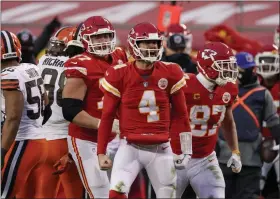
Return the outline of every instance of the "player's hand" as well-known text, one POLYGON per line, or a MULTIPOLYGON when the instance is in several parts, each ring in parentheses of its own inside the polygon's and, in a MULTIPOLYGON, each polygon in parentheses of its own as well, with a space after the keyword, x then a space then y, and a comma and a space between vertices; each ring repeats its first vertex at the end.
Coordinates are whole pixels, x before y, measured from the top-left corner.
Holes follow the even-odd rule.
POLYGON ((111 168, 112 166, 112 162, 110 158, 106 155, 102 154, 99 154, 98 157, 99 165, 101 170, 105 170, 105 171, 111 168))
POLYGON ((174 161, 175 167, 176 169, 181 170, 185 169, 186 168, 189 161, 191 157, 190 155, 186 154, 176 155, 178 154, 173 154, 174 161))
POLYGON ((59 175, 63 173, 67 170, 68 166, 73 163, 73 160, 70 154, 67 154, 65 155, 52 166, 57 170, 51 174, 55 175, 59 175))
POLYGON ((228 161, 227 163, 227 167, 231 167, 233 172, 235 173, 239 173, 241 171, 242 165, 240 157, 240 154, 235 153, 233 152, 231 157, 228 161))
POLYGON ((112 132, 117 133, 115 134, 119 134, 120 133, 119 126, 119 120, 118 119, 114 119, 112 128, 112 132))

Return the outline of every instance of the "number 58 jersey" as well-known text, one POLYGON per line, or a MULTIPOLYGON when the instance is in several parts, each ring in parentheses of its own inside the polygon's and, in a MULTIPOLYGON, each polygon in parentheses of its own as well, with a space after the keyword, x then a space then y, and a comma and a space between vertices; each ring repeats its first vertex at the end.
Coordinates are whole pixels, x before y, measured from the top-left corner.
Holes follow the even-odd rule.
POLYGON ((6 113, 5 103, 5 99, 3 95, 3 90, 16 90, 21 92, 23 96, 24 102, 24 106, 23 110, 20 124, 18 132, 16 138, 17 141, 24 140, 29 140, 44 139, 45 137, 41 130, 43 118, 44 108, 44 90, 43 81, 41 77, 38 69, 36 65, 24 63, 18 66, 10 67, 6 68, 1 71, 1 91, 2 103, 1 108, 2 114, 6 113))
POLYGON ((51 105, 52 113, 51 117, 49 119, 43 127, 42 131, 45 133, 46 139, 49 140, 62 139, 67 137, 68 133, 68 128, 69 122, 64 119, 62 112, 62 93, 65 83, 64 64, 69 58, 65 56, 55 56, 43 55, 40 59, 38 64, 44 84, 49 100, 49 104, 51 105))

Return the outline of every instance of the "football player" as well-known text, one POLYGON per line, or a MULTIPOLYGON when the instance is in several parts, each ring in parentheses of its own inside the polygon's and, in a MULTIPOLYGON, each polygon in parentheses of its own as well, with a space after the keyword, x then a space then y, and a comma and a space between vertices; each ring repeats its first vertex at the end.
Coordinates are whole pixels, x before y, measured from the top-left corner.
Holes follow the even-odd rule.
MULTIPOLYGON (((198 53, 197 58, 197 62, 199 74, 195 75, 191 74, 185 76, 187 85, 184 89, 185 96, 188 109, 192 133, 193 154, 187 166, 184 170, 177 170, 177 197, 180 198, 188 184, 190 183, 198 198, 225 198, 225 182, 216 156, 215 149, 217 138, 217 130, 220 125, 224 130, 224 136, 232 152, 232 155, 228 162, 228 167, 231 167, 233 172, 239 173, 241 169, 241 164, 236 129, 232 114, 232 105, 238 94, 238 90, 235 84, 238 74, 238 70, 235 58, 231 49, 223 43, 217 42, 211 42, 206 44, 198 53)), ((177 142, 175 137, 172 142, 174 152, 176 153, 180 145, 177 142)))
MULTIPOLYGON (((99 89, 100 83, 105 74, 106 70, 113 65, 127 62, 127 58, 125 52, 118 48, 115 48, 116 40, 116 33, 111 23, 106 19, 100 16, 94 16, 85 20, 81 26, 80 33, 81 39, 86 51, 79 55, 73 57, 67 60, 64 65, 67 80, 63 90, 62 109, 64 118, 70 122, 69 128, 68 145, 69 150, 77 167, 85 188, 91 198, 109 198, 109 180, 106 171, 100 171, 98 164, 98 160, 96 152, 97 142, 97 131, 101 117, 103 105, 103 92, 99 89)), ((112 140, 108 153, 113 156, 119 145, 119 140, 116 134, 119 130, 118 120, 116 119, 114 123, 111 136, 112 140)))
MULTIPOLYGON (((45 186, 48 190, 48 198, 55 198, 61 182, 63 187, 64 193, 66 198, 83 198, 83 185, 81 181, 75 164, 61 165, 60 160, 65 160, 64 155, 68 153, 67 139, 69 122, 65 120, 62 114, 62 91, 65 83, 64 64, 69 58, 67 55, 66 50, 69 42, 75 43, 78 50, 84 48, 81 42, 77 40, 73 41, 74 36, 77 31, 77 27, 63 27, 56 32, 49 42, 46 54, 41 57, 38 64, 44 83, 45 89, 48 94, 49 102, 52 110, 52 114, 49 120, 42 128, 42 132, 46 137, 48 148, 48 155, 41 176, 44 180, 45 186), (51 174, 54 172, 61 172, 61 175, 57 176, 51 174), (66 167, 67 166, 66 172, 62 172, 66 167), (57 166, 58 171, 54 171, 57 166)), ((71 159, 66 161, 71 163, 71 159)))
POLYGON ((41 180, 36 178, 38 169, 44 164, 47 154, 45 135, 41 132, 42 123, 45 123, 50 115, 51 111, 49 108, 45 108, 47 101, 45 94, 43 82, 39 71, 35 65, 28 63, 19 64, 21 57, 21 46, 17 37, 11 32, 3 30, 1 33, 1 68, 2 66, 1 76, 2 113, 5 113, 6 118, 2 129, 1 150, 1 170, 4 165, 2 172, 1 191, 1 198, 12 198, 16 196, 18 198, 44 198, 46 195, 46 191, 41 185, 41 180))
MULTIPOLYGON (((261 52, 256 55, 255 60, 257 68, 256 72, 261 78, 261 84, 267 88, 270 92, 274 100, 275 106, 276 104, 278 114, 280 115, 279 94, 280 90, 280 72, 279 51, 278 51, 274 48, 279 45, 279 34, 278 36, 278 43, 277 45, 277 40, 275 40, 275 45, 273 45, 274 49, 273 51, 273 48, 269 49, 264 49, 264 52, 261 52)), ((276 170, 277 180, 279 189, 280 191, 280 184, 279 161, 279 155, 278 155, 273 162, 270 163, 264 162, 262 169, 262 176, 260 184, 260 189, 263 190, 265 185, 265 183, 268 173, 274 164, 275 172, 276 170)), ((272 136, 269 131, 265 122, 263 124, 264 129, 263 130, 263 135, 265 140, 270 138, 271 140, 272 136)))
POLYGON ((118 110, 121 129, 121 143, 114 160, 111 178, 110 193, 109 198, 127 198, 128 193, 133 182, 141 169, 145 168, 156 194, 157 198, 175 198, 176 176, 172 151, 170 146, 169 137, 169 128, 176 121, 176 128, 180 133, 182 154, 178 155, 178 161, 182 162, 182 165, 186 165, 192 152, 191 145, 191 137, 187 111, 185 103, 184 94, 182 89, 186 83, 181 69, 177 64, 171 63, 167 63, 159 61, 161 57, 163 48, 162 44, 163 38, 156 27, 150 23, 140 23, 132 28, 128 36, 128 48, 135 61, 129 63, 117 65, 108 69, 104 78, 101 83, 104 94, 104 104, 100 126, 98 132, 98 140, 97 151, 100 168, 104 170, 111 168, 112 162, 106 152, 107 144, 109 141, 111 130, 116 113, 118 110), (170 102, 176 115, 171 115, 170 102))

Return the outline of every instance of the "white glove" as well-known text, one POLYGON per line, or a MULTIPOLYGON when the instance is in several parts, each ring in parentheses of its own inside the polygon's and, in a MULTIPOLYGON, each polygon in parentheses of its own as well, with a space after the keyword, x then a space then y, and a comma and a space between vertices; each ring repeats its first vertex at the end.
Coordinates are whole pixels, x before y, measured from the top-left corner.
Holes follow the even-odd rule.
POLYGON ((232 155, 228 161, 227 163, 227 167, 231 167, 233 172, 235 173, 239 173, 241 171, 242 165, 240 157, 240 155, 235 153, 232 153, 232 155))
POLYGON ((277 151, 279 150, 279 144, 277 145, 272 147, 272 150, 277 151))
POLYGON ((187 165, 189 161, 191 158, 191 156, 187 154, 180 154, 182 155, 173 154, 173 161, 174 159, 175 168, 179 170, 183 170, 183 169, 187 168, 187 165))
POLYGON ((118 134, 120 134, 119 124, 119 120, 118 119, 114 119, 112 128, 112 132, 118 134))

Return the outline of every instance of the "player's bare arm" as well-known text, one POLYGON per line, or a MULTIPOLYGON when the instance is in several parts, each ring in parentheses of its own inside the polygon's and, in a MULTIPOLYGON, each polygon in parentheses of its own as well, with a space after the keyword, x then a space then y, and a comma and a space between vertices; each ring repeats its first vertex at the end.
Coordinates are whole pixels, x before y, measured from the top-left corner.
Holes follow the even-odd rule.
POLYGON ((1 147, 1 157, 3 158, 5 155, 2 156, 2 152, 6 153, 9 149, 14 141, 20 124, 22 113, 24 105, 24 100, 23 96, 21 92, 17 90, 4 90, 3 93, 5 100, 6 119, 5 120, 2 132, 1 147))
POLYGON ((65 119, 78 125, 82 127, 88 128, 91 129, 98 129, 99 123, 99 119, 96 118, 91 116, 86 112, 82 108, 85 95, 86 95, 87 87, 83 79, 81 78, 68 78, 64 88, 63 91, 63 100, 62 104, 63 108, 63 114, 65 118, 65 119))
POLYGON ((232 108, 231 106, 227 106, 224 119, 222 123, 221 124, 221 128, 223 129, 223 133, 224 137, 228 144, 231 150, 231 151, 240 153, 239 152, 239 150, 238 141, 236 127, 233 116, 232 112, 232 108))
POLYGON ((233 117, 232 111, 232 107, 231 106, 227 106, 225 114, 225 117, 222 123, 221 122, 221 126, 223 130, 223 135, 229 146, 232 152, 232 156, 230 158, 227 163, 227 167, 231 167, 233 172, 238 173, 241 171, 242 165, 240 157, 240 153, 239 149, 238 142, 236 127, 233 117))

